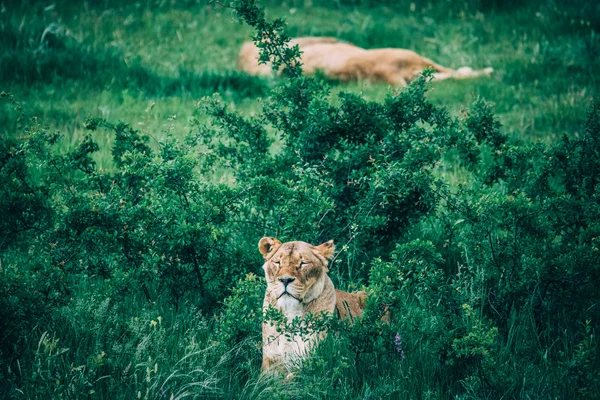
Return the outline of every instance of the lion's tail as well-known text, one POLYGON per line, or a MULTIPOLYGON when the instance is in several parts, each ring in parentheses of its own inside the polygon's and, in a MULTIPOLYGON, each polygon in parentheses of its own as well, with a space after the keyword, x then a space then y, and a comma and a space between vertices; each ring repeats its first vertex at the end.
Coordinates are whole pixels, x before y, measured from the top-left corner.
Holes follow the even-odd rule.
MULTIPOLYGON (((438 64, 427 58, 421 57, 422 60, 421 69, 431 68, 435 71, 433 75, 434 80, 440 80, 452 78, 457 79, 464 79, 490 75, 493 71, 493 68, 489 67, 481 70, 474 70, 469 67, 462 67, 455 70, 438 64)), ((414 74, 420 74, 420 70, 414 74)))
POLYGON ((441 80, 450 78, 457 79, 462 79, 473 78, 481 76, 489 76, 493 72, 493 68, 489 67, 481 70, 474 70, 469 67, 462 67, 455 70, 450 69, 442 67, 443 71, 439 71, 433 74, 434 80, 441 80))

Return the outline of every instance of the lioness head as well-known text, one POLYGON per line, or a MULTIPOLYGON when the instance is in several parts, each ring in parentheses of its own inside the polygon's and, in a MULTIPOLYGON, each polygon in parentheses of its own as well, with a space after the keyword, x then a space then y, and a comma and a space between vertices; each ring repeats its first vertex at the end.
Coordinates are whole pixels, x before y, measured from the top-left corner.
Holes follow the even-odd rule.
POLYGON ((334 252, 335 248, 333 241, 328 241, 316 247, 305 242, 297 241, 283 243, 275 238, 265 237, 259 241, 258 247, 265 260, 263 267, 267 281, 268 289, 276 300, 277 305, 281 308, 286 304, 294 303, 307 304, 318 297, 323 290, 326 275, 328 271, 327 265, 334 252))

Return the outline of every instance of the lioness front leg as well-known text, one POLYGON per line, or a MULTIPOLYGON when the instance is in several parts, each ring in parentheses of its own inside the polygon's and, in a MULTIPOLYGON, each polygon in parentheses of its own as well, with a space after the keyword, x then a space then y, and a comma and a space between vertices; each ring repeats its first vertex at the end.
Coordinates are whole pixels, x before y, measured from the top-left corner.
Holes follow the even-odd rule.
POLYGON ((395 88, 398 88, 407 86, 408 82, 404 74, 396 71, 387 71, 374 79, 374 81, 382 80, 386 82, 395 88))
POLYGON ((269 370, 273 364, 273 360, 272 359, 265 356, 263 356, 263 360, 262 362, 261 369, 263 372, 269 370))

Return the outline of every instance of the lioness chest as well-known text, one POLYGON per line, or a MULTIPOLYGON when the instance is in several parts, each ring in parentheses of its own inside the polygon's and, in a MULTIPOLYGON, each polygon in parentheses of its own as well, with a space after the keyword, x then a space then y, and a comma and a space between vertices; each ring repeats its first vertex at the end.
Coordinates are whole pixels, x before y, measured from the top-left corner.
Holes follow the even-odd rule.
MULTIPOLYGON (((263 335, 264 339, 263 348, 263 355, 274 362, 278 362, 283 363, 287 368, 297 363, 300 358, 307 356, 318 340, 320 339, 319 334, 313 333, 302 335, 279 332, 275 326, 267 322, 263 327, 263 335)), ((302 319, 305 315, 302 305, 293 299, 289 298, 281 298, 276 303, 278 308, 286 317, 288 323, 290 323, 297 317, 302 319)))
MULTIPOLYGON (((263 326, 263 356, 264 362, 263 367, 269 367, 274 364, 279 365, 288 370, 298 366, 302 358, 306 358, 319 342, 325 338, 326 332, 322 331, 298 334, 283 331, 270 321, 264 321, 263 326)), ((296 318, 303 318, 309 313, 316 315, 323 313, 330 314, 334 313, 336 301, 335 291, 329 278, 325 277, 326 282, 320 295, 308 304, 302 303, 288 296, 284 296, 277 299, 270 293, 266 293, 264 305, 266 309, 270 304, 280 310, 286 318, 288 325, 296 318)))

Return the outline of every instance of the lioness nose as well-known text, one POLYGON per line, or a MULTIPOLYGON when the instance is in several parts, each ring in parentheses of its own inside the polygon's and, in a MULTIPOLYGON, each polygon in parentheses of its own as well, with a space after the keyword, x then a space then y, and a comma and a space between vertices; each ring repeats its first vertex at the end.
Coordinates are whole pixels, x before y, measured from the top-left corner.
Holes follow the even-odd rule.
POLYGON ((290 283, 294 281, 296 279, 293 277, 288 276, 284 276, 279 278, 278 279, 286 286, 290 283))

